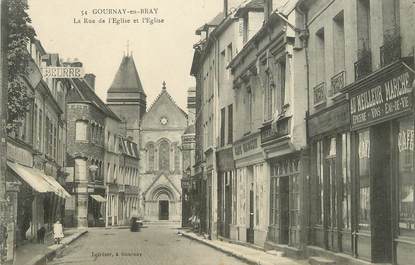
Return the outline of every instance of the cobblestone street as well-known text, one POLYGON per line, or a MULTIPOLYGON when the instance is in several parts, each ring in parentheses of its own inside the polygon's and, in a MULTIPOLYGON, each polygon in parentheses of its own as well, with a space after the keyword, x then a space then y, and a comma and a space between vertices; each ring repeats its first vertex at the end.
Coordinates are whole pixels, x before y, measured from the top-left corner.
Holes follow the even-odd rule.
POLYGON ((90 229, 89 233, 68 247, 50 263, 53 264, 73 264, 88 265, 92 264, 109 265, 125 264, 146 265, 182 265, 186 264, 199 265, 216 265, 245 264, 237 259, 229 256, 202 244, 193 241, 181 236, 177 235, 177 229, 171 226, 150 226, 137 233, 133 233, 126 229, 90 229), (97 257, 100 253, 105 256, 97 257))

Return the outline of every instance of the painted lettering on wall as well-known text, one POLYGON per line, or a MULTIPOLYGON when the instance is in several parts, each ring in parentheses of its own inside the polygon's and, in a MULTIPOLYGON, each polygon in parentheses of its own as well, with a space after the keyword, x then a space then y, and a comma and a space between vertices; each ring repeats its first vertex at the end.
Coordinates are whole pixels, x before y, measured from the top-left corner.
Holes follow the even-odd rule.
POLYGON ((414 130, 412 129, 404 129, 399 132, 398 139, 398 146, 399 152, 406 151, 413 151, 414 149, 414 130))

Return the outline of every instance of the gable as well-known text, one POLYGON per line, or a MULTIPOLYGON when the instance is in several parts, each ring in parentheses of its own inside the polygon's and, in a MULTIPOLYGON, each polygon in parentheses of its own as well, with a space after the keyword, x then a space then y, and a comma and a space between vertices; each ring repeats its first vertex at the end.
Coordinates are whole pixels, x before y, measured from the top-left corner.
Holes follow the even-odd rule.
POLYGON ((179 108, 166 91, 162 91, 159 96, 150 108, 148 112, 144 115, 142 123, 142 129, 148 129, 185 129, 187 126, 187 116, 185 112, 179 108), (167 123, 162 125, 161 118, 166 118, 167 123))
POLYGON ((176 200, 181 197, 181 193, 179 189, 169 177, 163 174, 160 174, 159 176, 155 178, 153 182, 148 187, 145 191, 144 194, 146 200, 153 200, 158 190, 162 190, 163 189, 168 191, 174 198, 170 198, 176 200))

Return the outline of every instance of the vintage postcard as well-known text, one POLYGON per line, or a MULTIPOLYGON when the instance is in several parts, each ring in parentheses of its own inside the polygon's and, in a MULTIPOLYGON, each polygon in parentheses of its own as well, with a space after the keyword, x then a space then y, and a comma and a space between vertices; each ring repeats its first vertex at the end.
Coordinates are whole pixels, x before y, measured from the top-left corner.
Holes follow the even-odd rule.
POLYGON ((411 0, 208 0, 0 0, 0 265, 125 265, 184 265, 279 264, 283 265, 368 264, 412 265, 415 259, 415 2, 411 0))

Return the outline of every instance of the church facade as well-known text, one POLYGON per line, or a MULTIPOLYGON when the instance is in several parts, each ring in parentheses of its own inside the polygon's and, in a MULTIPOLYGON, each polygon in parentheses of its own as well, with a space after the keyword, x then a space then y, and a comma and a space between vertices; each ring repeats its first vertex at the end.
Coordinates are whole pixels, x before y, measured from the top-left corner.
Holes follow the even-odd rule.
POLYGON ((188 116, 174 101, 168 92, 165 82, 157 98, 147 111, 146 95, 143 88, 132 55, 126 55, 122 60, 111 87, 107 92, 107 104, 122 120, 129 136, 138 144, 140 157, 139 168, 139 180, 140 205, 137 213, 147 221, 169 221, 180 222, 182 213, 181 204, 182 195, 181 180, 183 174, 182 163, 181 142, 182 136, 188 126, 188 116))

